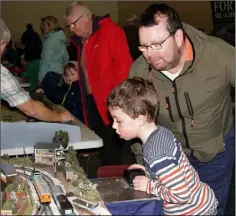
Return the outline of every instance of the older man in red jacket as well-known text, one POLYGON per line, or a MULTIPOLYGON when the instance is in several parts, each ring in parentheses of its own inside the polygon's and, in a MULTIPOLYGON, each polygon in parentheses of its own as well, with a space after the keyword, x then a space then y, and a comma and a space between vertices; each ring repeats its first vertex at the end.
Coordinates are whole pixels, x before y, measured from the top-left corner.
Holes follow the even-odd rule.
POLYGON ((66 21, 69 28, 75 35, 71 38, 72 42, 76 45, 78 54, 79 76, 80 77, 79 84, 81 88, 84 113, 85 124, 101 137, 103 139, 104 147, 102 152, 103 164, 121 164, 121 159, 120 148, 119 144, 120 140, 116 136, 110 124, 110 121, 106 105, 106 100, 108 95, 114 87, 121 83, 125 79, 127 78, 132 62, 132 58, 130 54, 125 34, 122 29, 112 21, 109 15, 102 17, 93 16, 91 12, 87 6, 78 2, 72 2, 67 8, 65 14, 66 21))

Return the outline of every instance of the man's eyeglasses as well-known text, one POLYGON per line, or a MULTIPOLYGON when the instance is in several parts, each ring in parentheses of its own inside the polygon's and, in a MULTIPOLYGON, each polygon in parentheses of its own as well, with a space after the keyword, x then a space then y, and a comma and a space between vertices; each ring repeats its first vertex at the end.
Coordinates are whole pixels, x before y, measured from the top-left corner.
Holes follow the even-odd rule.
POLYGON ((149 46, 152 50, 160 50, 162 48, 162 44, 169 38, 174 34, 170 34, 165 40, 160 43, 151 44, 147 46, 146 45, 142 45, 138 47, 139 50, 143 52, 146 52, 148 49, 149 46))
POLYGON ((82 18, 84 14, 80 16, 77 20, 70 24, 66 26, 66 27, 70 28, 75 27, 76 23, 82 18))

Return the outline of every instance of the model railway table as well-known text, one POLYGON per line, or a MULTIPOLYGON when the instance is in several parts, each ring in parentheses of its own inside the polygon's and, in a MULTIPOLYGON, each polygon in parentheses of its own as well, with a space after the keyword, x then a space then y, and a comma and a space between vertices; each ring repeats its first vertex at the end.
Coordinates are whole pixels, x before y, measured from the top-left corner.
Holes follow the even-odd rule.
MULTIPOLYGON (((76 120, 74 125, 79 126, 81 135, 80 139, 76 145, 76 150, 88 149, 99 148, 103 146, 103 142, 101 138, 99 137, 92 131, 77 119, 76 120)), ((5 103, 1 103, 1 121, 8 122, 13 122, 26 121, 29 117, 27 116, 16 108, 12 108, 8 106, 9 105, 5 103)), ((59 105, 56 105, 51 102, 45 97, 44 96, 43 102, 48 105, 47 106, 52 108, 55 111, 64 111, 65 109, 59 105)), ((32 147, 31 152, 33 148, 34 147, 32 147)), ((30 154, 30 152, 27 153, 30 154)), ((32 144, 33 145, 36 143, 32 144)))

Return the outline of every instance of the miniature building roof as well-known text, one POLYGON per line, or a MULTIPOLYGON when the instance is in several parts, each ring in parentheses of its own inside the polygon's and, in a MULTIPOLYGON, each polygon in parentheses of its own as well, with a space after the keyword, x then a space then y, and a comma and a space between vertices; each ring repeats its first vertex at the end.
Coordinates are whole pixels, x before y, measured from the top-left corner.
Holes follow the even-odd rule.
POLYGON ((0 164, 0 169, 2 172, 4 174, 8 177, 12 176, 16 176, 17 175, 16 170, 14 166, 15 165, 9 164, 0 164))
POLYGON ((41 142, 37 142, 35 146, 33 147, 36 149, 51 149, 60 148, 60 144, 56 143, 49 143, 41 142))

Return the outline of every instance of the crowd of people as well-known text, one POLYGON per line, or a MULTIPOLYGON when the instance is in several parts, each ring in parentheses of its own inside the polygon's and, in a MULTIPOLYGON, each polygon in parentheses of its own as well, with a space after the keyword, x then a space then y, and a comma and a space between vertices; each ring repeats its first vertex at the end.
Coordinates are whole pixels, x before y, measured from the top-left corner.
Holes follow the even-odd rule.
MULTIPOLYGON (((1 98, 30 116, 45 121, 57 121, 61 122, 78 119, 103 139, 103 146, 101 153, 103 165, 130 163, 134 161, 130 146, 138 139, 142 145, 144 166, 137 164, 131 165, 129 169, 140 168, 146 172, 146 176, 139 176, 134 179, 134 189, 158 196, 163 200, 164 214, 169 215, 223 215, 228 195, 234 160, 234 143, 235 139, 233 113, 230 91, 231 87, 235 87, 235 54, 234 47, 220 39, 209 35, 181 21, 180 17, 174 9, 163 3, 152 4, 144 10, 139 19, 133 14, 128 15, 123 29, 111 20, 110 15, 101 16, 95 16, 85 3, 73 2, 65 10, 64 16, 67 26, 73 35, 69 40, 69 45, 63 29, 59 28, 57 19, 51 15, 41 19, 41 27, 43 36, 42 43, 39 36, 33 29, 32 25, 28 23, 26 32, 22 36, 21 40, 25 47, 24 62, 33 69, 33 81, 35 88, 31 90, 41 94, 45 94, 52 102, 63 105, 68 111, 60 113, 53 112, 40 103, 30 98, 28 93, 22 88, 7 68, 1 65, 1 98), (122 156, 124 152, 129 161, 122 161, 122 156)), ((10 42, 10 31, 1 19, 1 58, 7 45, 12 46, 10 42)))

